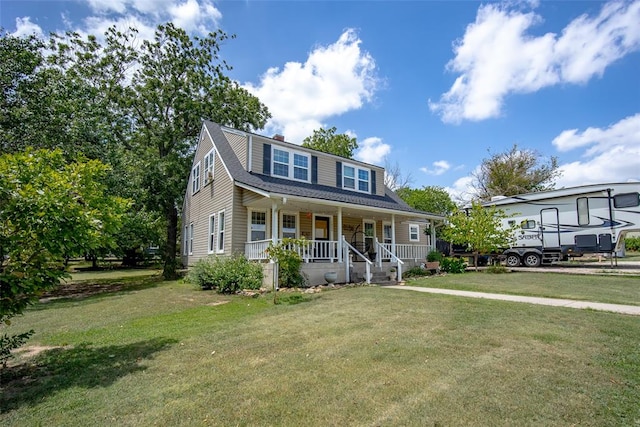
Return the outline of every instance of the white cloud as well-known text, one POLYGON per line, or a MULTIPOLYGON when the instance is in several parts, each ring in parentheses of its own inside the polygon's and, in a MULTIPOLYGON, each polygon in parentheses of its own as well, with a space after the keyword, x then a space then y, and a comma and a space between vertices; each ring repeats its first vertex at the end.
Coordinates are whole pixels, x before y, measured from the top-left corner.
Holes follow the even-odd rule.
POLYGON ((429 175, 433 175, 437 176, 443 174, 451 168, 451 164, 445 160, 440 160, 432 163, 433 168, 425 167, 420 168, 421 171, 429 175))
POLYGON ((382 165, 384 162, 384 158, 391 152, 391 146, 383 142, 381 138, 375 137, 369 137, 358 143, 359 147, 354 156, 355 159, 371 164, 382 165))
POLYGON ((578 148, 586 149, 582 160, 560 165, 560 169, 563 174, 557 181, 557 187, 565 187, 592 183, 611 182, 624 182, 630 179, 640 180, 640 113, 633 116, 627 117, 606 128, 595 128, 591 127, 582 132, 575 129, 564 131, 551 141, 557 149, 562 152, 578 148))
POLYGON ((510 9, 510 4, 488 4, 479 7, 475 22, 467 27, 465 34, 454 46, 455 57, 446 65, 448 69, 459 74, 451 88, 436 102, 429 100, 430 109, 441 116, 443 121, 456 123, 465 120, 481 120, 501 115, 505 96, 514 93, 531 93, 544 87, 565 83, 579 84, 584 83, 593 77, 602 75, 607 66, 630 52, 640 49, 640 2, 611 2, 604 5, 598 15, 594 17, 583 15, 571 22, 559 36, 551 32, 535 38, 527 31, 543 19, 538 15, 510 9))
POLYGON ((258 84, 246 83, 244 87, 259 98, 270 110, 272 117, 267 127, 275 131, 282 130, 289 141, 299 143, 314 130, 322 126, 323 121, 330 117, 361 108, 364 103, 371 100, 378 87, 375 62, 369 53, 360 49, 361 42, 354 30, 348 29, 332 45, 316 47, 309 55, 305 62, 288 62, 281 68, 274 67, 267 70, 258 84))
POLYGON ((31 22, 30 17, 25 17, 19 18, 19 16, 16 20, 16 31, 12 35, 16 37, 20 37, 34 35, 38 37, 43 37, 43 33, 42 28, 38 25, 31 22))
POLYGON ((123 30, 133 27, 139 29, 138 38, 145 40, 152 39, 157 25, 163 23, 170 22, 190 33, 206 34, 217 28, 222 15, 210 0, 164 0, 160 2, 153 0, 86 0, 92 11, 91 15, 86 17, 80 24, 69 21, 67 16, 66 25, 71 29, 85 35, 92 34, 101 39, 108 28, 115 25, 118 29, 123 30))
POLYGON ((452 187, 447 187, 443 188, 450 194, 452 200, 459 205, 464 205, 471 202, 477 195, 477 191, 473 188, 472 183, 474 178, 470 175, 458 179, 454 183, 452 187))

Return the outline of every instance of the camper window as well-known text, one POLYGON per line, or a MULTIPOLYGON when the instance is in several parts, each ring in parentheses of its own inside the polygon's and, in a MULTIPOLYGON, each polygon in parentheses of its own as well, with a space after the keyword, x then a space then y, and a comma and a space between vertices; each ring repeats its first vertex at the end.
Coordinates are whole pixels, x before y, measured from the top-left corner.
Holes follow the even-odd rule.
POLYGON ((582 197, 577 199, 577 203, 578 225, 589 225, 589 211, 588 198, 582 197))
POLYGON ((630 193, 622 194, 614 196, 614 208, 622 208, 635 207, 640 205, 640 194, 636 192, 634 193, 630 193))
POLYGON ((534 229, 536 228, 536 224, 535 220, 525 220, 521 222, 521 228, 524 229, 534 229))

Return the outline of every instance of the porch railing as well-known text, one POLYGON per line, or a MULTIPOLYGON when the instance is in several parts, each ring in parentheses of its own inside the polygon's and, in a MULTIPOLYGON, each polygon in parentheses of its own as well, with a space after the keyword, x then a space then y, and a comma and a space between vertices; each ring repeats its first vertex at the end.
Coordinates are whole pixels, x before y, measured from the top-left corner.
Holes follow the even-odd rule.
POLYGON ((422 245, 400 244, 395 244, 395 252, 393 249, 393 244, 388 243, 384 243, 379 246, 383 246, 386 250, 388 252, 395 255, 397 258, 405 260, 413 260, 417 262, 419 260, 426 260, 426 257, 429 252, 435 249, 432 245, 422 245))
MULTIPOLYGON (((301 245, 293 244, 287 245, 287 249, 297 252, 305 262, 318 260, 334 262, 341 261, 340 254, 338 250, 338 241, 331 241, 309 240, 307 245, 301 245)), ((272 239, 249 242, 245 242, 245 256, 250 260, 265 260, 269 259, 266 251, 272 239)))
MULTIPOLYGON (((307 245, 293 245, 289 248, 297 252, 302 258, 306 262, 319 260, 333 262, 342 262, 344 254, 339 249, 339 241, 331 241, 309 240, 307 245)), ((394 256, 401 260, 415 260, 413 261, 425 260, 428 253, 435 248, 431 245, 395 244, 395 252, 393 249, 394 244, 386 243, 378 243, 378 248, 376 258, 376 262, 386 259, 393 259, 394 256)), ((267 260, 269 259, 265 251, 269 245, 272 239, 249 242, 245 242, 245 256, 251 260, 267 260)))

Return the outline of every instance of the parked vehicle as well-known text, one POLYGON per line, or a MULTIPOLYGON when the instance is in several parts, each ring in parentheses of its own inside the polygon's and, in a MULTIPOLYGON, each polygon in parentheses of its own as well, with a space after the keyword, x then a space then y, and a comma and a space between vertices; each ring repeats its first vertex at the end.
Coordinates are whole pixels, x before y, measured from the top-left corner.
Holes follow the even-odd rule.
POLYGON ((640 182, 589 185, 506 197, 497 197, 483 205, 497 207, 511 216, 502 223, 506 227, 516 225, 517 229, 512 246, 503 252, 507 265, 511 267, 522 265, 536 267, 542 264, 551 264, 569 257, 590 253, 614 253, 622 249, 625 235, 633 231, 640 231, 640 182))

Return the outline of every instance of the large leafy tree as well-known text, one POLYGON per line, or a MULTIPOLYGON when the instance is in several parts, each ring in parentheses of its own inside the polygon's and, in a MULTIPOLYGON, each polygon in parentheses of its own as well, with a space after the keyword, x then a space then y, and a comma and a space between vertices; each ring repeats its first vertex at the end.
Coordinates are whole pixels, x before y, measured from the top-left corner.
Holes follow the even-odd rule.
POLYGON ((352 158, 354 150, 358 149, 358 145, 355 137, 350 137, 346 134, 336 134, 337 128, 333 127, 328 129, 322 128, 313 131, 313 135, 308 137, 303 140, 302 146, 347 158, 352 158))
POLYGON ((478 171, 473 174, 473 186, 476 190, 478 199, 484 201, 489 201, 492 197, 501 195, 508 196, 531 192, 546 191, 554 188, 555 180, 560 174, 557 157, 552 157, 546 160, 538 153, 532 150, 520 150, 516 144, 510 150, 501 153, 491 154, 489 158, 484 158, 478 171))
POLYGON ((457 206, 452 200, 449 194, 444 188, 437 186, 425 186, 422 188, 415 188, 403 187, 396 190, 396 194, 406 202, 410 206, 416 209, 431 213, 447 216, 457 210, 457 206))
POLYGON ((183 30, 169 23, 157 27, 153 40, 137 43, 135 29, 121 32, 112 27, 106 32, 104 44, 99 44, 94 36, 83 40, 78 34, 70 34, 54 43, 58 64, 69 72, 81 77, 104 96, 109 102, 108 108, 125 119, 129 131, 121 133, 122 143, 136 156, 143 196, 141 200, 148 209, 162 213, 167 228, 164 252, 164 277, 175 278, 177 265, 176 254, 178 223, 178 209, 181 205, 194 149, 203 117, 244 130, 261 129, 270 116, 266 107, 255 97, 224 75, 229 68, 219 55, 220 46, 229 37, 222 31, 211 32, 205 37, 191 37, 183 30))
MULTIPOLYGON (((113 238, 120 228, 122 216, 127 207, 128 201, 108 194, 102 179, 108 167, 97 160, 67 162, 61 150, 36 150, 28 149, 22 153, 0 155, 0 325, 9 324, 12 317, 23 312, 26 307, 35 301, 41 292, 58 285, 60 279, 66 275, 64 268, 64 257, 105 247, 116 247, 113 238)), ((31 333, 15 337, 4 334, 0 339, 0 362, 6 358, 10 349, 20 345, 31 333)))
POLYGON ((473 202, 469 209, 455 211, 447 217, 447 225, 443 231, 443 237, 450 242, 458 244, 467 245, 469 250, 474 254, 474 264, 478 269, 478 254, 488 254, 501 249, 508 247, 513 237, 513 228, 502 228, 502 220, 509 217, 502 210, 498 209, 494 206, 486 207, 477 202, 473 202))

